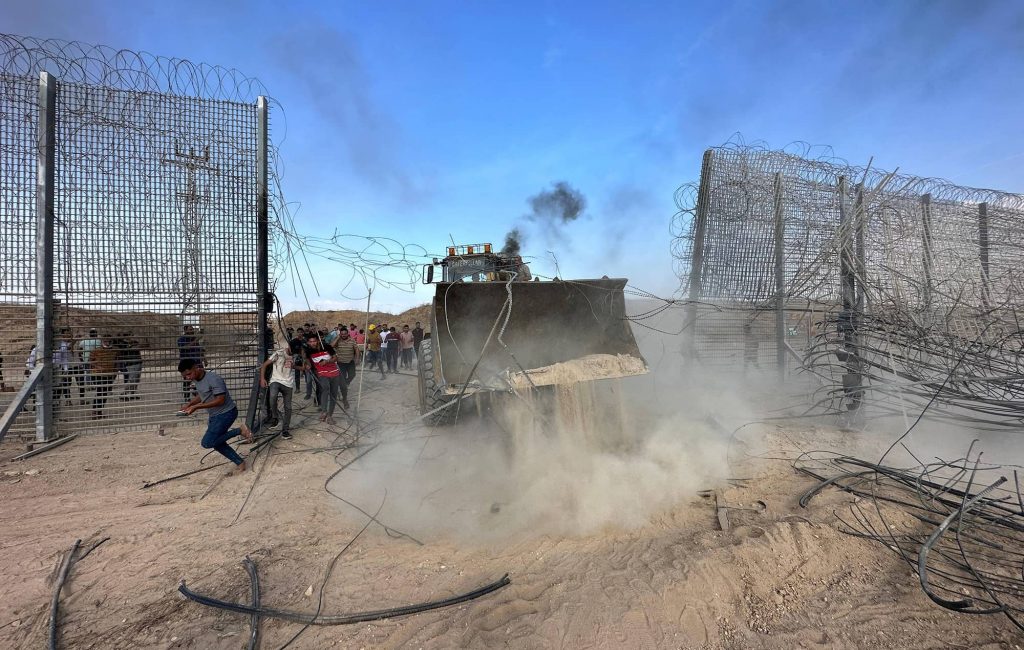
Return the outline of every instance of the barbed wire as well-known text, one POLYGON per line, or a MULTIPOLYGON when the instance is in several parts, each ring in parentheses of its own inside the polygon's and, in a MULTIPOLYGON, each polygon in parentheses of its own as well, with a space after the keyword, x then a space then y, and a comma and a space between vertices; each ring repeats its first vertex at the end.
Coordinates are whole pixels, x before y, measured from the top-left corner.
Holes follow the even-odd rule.
MULTIPOLYGON (((756 345, 758 337, 769 336, 771 315, 781 299, 788 323, 797 319, 809 333, 803 367, 824 381, 813 403, 835 414, 857 409, 863 399, 882 411, 898 413, 932 400, 939 390, 935 414, 984 425, 1016 426, 1024 416, 1024 383, 1017 364, 1024 345, 1018 313, 1024 305, 1024 195, 960 186, 950 182, 850 164, 834 156, 830 150, 799 143, 779 152, 737 140, 707 152, 700 184, 684 184, 676 193, 672 251, 681 290, 693 284, 700 300, 747 310, 743 335, 737 326, 733 346, 756 345), (704 231, 700 242, 701 266, 694 266, 699 208, 704 231), (776 268, 776 219, 781 219, 782 266, 776 268), (751 330, 759 315, 766 324, 751 330), (779 292, 777 270, 782 274, 782 296, 779 292), (844 296, 844 256, 847 287, 844 296)), ((697 323, 698 336, 723 338, 723 319, 710 313, 705 324, 697 323)))
MULTIPOLYGON (((210 128, 204 141, 196 126, 174 118, 188 109, 195 113, 194 98, 215 100, 211 108, 229 102, 244 105, 237 110, 248 111, 260 96, 268 97, 271 132, 280 123, 280 136, 271 139, 269 157, 271 222, 270 269, 276 285, 290 278, 293 284, 305 282, 317 287, 317 279, 307 257, 316 257, 342 266, 330 270, 331 281, 322 284, 344 297, 361 298, 374 289, 385 288, 413 291, 419 279, 419 267, 430 258, 423 247, 403 244, 394 239, 350 234, 311 235, 298 232, 292 213, 297 204, 287 202, 283 188, 284 162, 278 147, 287 135, 286 113, 260 80, 232 68, 81 42, 0 34, 0 82, 8 99, 5 112, 22 115, 13 121, 34 124, 36 109, 34 84, 41 70, 52 73, 65 88, 77 87, 78 106, 68 106, 77 128, 101 134, 86 145, 63 150, 65 168, 101 165, 105 170, 132 170, 132 177, 122 194, 136 199, 160 193, 169 171, 164 163, 169 148, 202 153, 212 145, 219 160, 215 174, 222 180, 235 176, 238 183, 253 162, 249 144, 236 139, 242 135, 210 128)), ((167 274, 178 263, 168 260, 153 274, 140 256, 153 256, 153 246, 128 246, 118 264, 87 262, 75 276, 78 284, 113 301, 126 301, 140 293, 165 291, 168 282, 178 282, 167 274)), ((199 180, 193 230, 202 229, 203 213, 212 210, 199 180)), ((10 157, 30 158, 29 143, 6 139, 0 145, 10 157)), ((93 214, 97 218, 84 226, 98 230, 106 228, 105 215, 93 214)), ((11 275, 10 263, 0 264, 5 282, 18 280, 11 275)), ((29 296, 33 289, 27 285, 17 290, 29 296)), ((25 183, 32 181, 26 170, 25 183)), ((252 213, 252 205, 241 213, 252 213)))
POLYGON ((259 95, 270 95, 265 86, 257 79, 230 68, 193 62, 186 59, 160 56, 148 53, 79 42, 4 34, 0 34, 0 70, 6 75, 18 77, 37 76, 41 70, 49 72, 64 82, 88 84, 121 90, 158 93, 246 103, 254 103, 259 95))

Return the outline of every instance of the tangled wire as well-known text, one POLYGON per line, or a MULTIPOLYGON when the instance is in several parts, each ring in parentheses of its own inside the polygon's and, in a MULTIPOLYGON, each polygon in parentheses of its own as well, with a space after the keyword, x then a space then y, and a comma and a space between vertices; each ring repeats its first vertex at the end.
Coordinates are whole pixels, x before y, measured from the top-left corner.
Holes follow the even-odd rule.
POLYGON ((840 516, 844 533, 876 541, 893 551, 914 570, 925 593, 933 602, 953 611, 974 614, 1003 614, 1019 629, 1024 630, 1024 500, 1017 468, 1012 469, 1012 490, 1005 472, 1011 468, 982 462, 980 452, 972 458, 973 443, 963 458, 930 462, 907 468, 898 468, 847 456, 816 452, 804 453, 793 463, 796 469, 820 482, 800 498, 800 505, 805 508, 813 497, 831 486, 859 497, 850 505, 848 517, 840 516))
MULTIPOLYGON (((673 222, 673 251, 681 284, 689 298, 747 311, 747 323, 782 306, 789 324, 799 323, 807 335, 804 348, 790 350, 802 359, 802 367, 824 383, 814 402, 832 414, 855 411, 864 406, 893 414, 940 391, 932 413, 954 418, 976 418, 986 426, 1018 426, 1021 414, 1022 381, 1020 356, 1024 339, 1017 310, 1024 308, 1024 229, 1024 195, 958 186, 945 181, 850 165, 825 151, 801 145, 784 152, 736 141, 706 152, 699 185, 684 185, 677 194, 678 212, 673 222), (774 253, 781 246, 781 265, 774 253)), ((699 329, 696 345, 713 339, 720 324, 711 313, 708 326, 699 329)))

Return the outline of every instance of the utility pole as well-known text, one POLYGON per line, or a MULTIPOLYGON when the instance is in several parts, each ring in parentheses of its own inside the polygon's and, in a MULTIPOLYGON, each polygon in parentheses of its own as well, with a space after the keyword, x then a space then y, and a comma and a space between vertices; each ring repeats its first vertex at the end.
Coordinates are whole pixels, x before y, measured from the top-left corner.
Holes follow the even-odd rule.
POLYGON ((218 173, 217 168, 210 163, 209 145, 203 147, 202 154, 196 154, 194 146, 189 148, 186 154, 176 143, 174 154, 161 160, 162 164, 172 165, 186 169, 186 187, 184 192, 178 192, 177 196, 183 201, 182 229, 185 242, 185 259, 181 288, 181 311, 183 322, 187 313, 194 313, 198 319, 200 311, 201 283, 200 260, 200 231, 202 219, 199 211, 200 204, 208 202, 208 192, 198 193, 197 172, 202 171, 212 174, 218 173))

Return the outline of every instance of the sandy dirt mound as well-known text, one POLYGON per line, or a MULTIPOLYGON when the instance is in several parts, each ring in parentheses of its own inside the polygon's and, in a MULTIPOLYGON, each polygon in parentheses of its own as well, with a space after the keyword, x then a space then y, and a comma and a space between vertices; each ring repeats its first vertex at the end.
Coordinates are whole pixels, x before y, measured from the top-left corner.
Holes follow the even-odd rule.
MULTIPOLYGON (((35 648, 46 644, 46 616, 56 565, 75 539, 111 538, 74 566, 61 600, 61 648, 240 648, 248 640, 248 617, 206 608, 184 600, 176 591, 179 580, 208 595, 246 603, 250 588, 240 560, 248 553, 259 565, 264 605, 312 613, 328 563, 368 521, 358 510, 323 491, 326 477, 365 452, 330 484, 332 492, 370 513, 384 503, 378 519, 390 528, 372 524, 341 557, 324 590, 323 612, 332 614, 402 605, 460 594, 509 574, 513 583, 491 595, 441 611, 351 626, 310 628, 291 648, 597 647, 602 648, 1012 648, 1020 639, 1002 618, 960 616, 934 606, 920 591, 909 569, 881 547, 836 531, 833 510, 845 506, 851 495, 825 491, 804 511, 796 499, 813 484, 783 462, 754 456, 784 457, 797 446, 850 449, 849 435, 832 430, 761 425, 744 430, 744 440, 732 443, 702 425, 679 419, 628 446, 602 446, 599 454, 559 455, 560 440, 534 441, 532 451, 553 459, 542 474, 521 468, 522 455, 497 430, 464 413, 455 429, 400 427, 416 414, 415 376, 400 373, 383 379, 368 373, 361 393, 361 447, 345 452, 298 453, 352 438, 342 425, 327 428, 300 396, 294 441, 279 440, 252 474, 222 478, 218 469, 141 491, 143 483, 200 466, 199 427, 176 429, 165 437, 150 433, 85 436, 36 458, 3 465, 0 558, 0 647, 35 648), (697 495, 700 488, 717 490, 717 504, 728 506, 729 530, 721 530, 713 499, 697 495), (671 464, 679 446, 689 448, 686 465, 671 464), (653 498, 659 485, 669 496, 653 498)), ((271 619, 263 622, 264 648, 281 647, 301 626, 271 619)), ((8 442, 0 450, 5 460, 21 450, 8 442)))

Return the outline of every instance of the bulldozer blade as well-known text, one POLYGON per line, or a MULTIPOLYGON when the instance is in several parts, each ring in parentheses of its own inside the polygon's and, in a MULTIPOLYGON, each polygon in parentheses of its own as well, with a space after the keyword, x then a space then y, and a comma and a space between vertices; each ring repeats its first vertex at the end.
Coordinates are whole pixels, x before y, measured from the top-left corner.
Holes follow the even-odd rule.
POLYGON ((538 282, 463 282, 438 284, 433 305, 432 334, 435 380, 449 392, 457 390, 469 381, 474 388, 506 389, 510 386, 540 385, 642 374, 648 371, 626 318, 624 294, 626 279, 582 280, 538 282), (558 372, 565 367, 567 363, 573 367, 571 372, 558 372))

